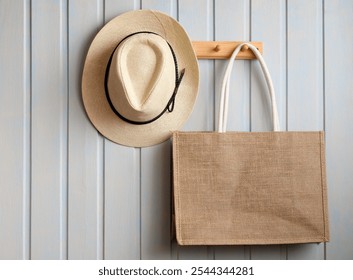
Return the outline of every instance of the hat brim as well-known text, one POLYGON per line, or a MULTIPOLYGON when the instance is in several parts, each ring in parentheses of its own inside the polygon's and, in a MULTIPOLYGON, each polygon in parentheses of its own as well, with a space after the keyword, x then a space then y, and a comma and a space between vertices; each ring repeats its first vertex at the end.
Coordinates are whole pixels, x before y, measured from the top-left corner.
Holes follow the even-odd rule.
POLYGON ((82 80, 82 96, 85 109, 91 122, 101 134, 113 142, 132 147, 140 147, 151 146, 163 142, 169 138, 173 131, 179 130, 186 121, 192 111, 198 93, 199 75, 198 63, 190 40, 186 32, 179 23, 167 15, 160 12, 148 10, 139 10, 125 13, 113 19, 109 22, 101 29, 92 42, 88 52, 84 66, 82 80), (149 31, 154 32, 162 36, 172 47, 176 53, 179 69, 185 68, 185 73, 177 93, 173 112, 169 113, 167 112, 154 122, 142 125, 136 125, 128 123, 119 118, 112 110, 105 96, 104 79, 108 61, 114 49, 119 42, 128 35, 140 31, 149 31))

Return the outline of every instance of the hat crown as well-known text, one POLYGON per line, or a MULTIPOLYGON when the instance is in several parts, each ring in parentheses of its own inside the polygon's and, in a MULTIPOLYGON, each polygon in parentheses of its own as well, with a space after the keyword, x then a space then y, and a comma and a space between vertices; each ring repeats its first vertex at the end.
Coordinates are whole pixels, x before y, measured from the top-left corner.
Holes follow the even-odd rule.
POLYGON ((109 95, 113 105, 118 112, 125 117, 133 121, 146 121, 155 117, 164 110, 173 92, 175 85, 175 68, 173 56, 168 43, 161 37, 155 34, 147 33, 140 33, 131 36, 122 41, 114 53, 109 71, 108 83, 109 95))

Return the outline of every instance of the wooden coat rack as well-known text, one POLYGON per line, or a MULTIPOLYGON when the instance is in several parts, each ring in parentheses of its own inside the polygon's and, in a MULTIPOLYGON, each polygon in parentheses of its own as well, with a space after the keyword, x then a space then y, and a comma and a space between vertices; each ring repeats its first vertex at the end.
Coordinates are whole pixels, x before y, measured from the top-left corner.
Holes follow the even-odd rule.
MULTIPOLYGON (((193 41, 192 44, 198 59, 229 59, 229 58, 236 47, 243 42, 237 41, 193 41)), ((235 59, 254 59, 256 58, 252 51, 246 46, 243 47, 235 59)), ((253 45, 259 50, 262 55, 263 52, 263 46, 262 42, 249 42, 253 45)))

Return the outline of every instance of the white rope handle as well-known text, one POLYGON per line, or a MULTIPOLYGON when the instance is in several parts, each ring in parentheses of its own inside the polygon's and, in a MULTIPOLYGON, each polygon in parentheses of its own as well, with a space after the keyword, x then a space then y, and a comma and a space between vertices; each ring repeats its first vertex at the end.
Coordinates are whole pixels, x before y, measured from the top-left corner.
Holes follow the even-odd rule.
POLYGON ((229 88, 231 72, 232 70, 235 58, 241 49, 244 45, 248 46, 253 52, 259 61, 262 70, 268 87, 271 102, 272 110, 272 115, 273 131, 279 131, 280 129, 279 120, 275 95, 273 84, 267 67, 265 62, 261 54, 257 49, 257 48, 249 43, 242 43, 234 50, 229 60, 228 66, 227 66, 222 84, 220 102, 219 119, 218 128, 218 132, 226 132, 226 129, 228 110, 229 88))

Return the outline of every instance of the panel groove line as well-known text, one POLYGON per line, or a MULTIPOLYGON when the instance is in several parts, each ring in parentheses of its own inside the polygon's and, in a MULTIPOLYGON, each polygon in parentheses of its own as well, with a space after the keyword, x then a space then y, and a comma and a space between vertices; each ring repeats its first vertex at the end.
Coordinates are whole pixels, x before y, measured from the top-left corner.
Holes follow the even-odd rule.
MULTIPOLYGON (((323 130, 326 131, 326 115, 325 111, 326 105, 326 98, 325 89, 326 91, 325 82, 326 81, 325 74, 325 0, 321 0, 322 2, 322 16, 322 42, 322 81, 323 103, 323 130)), ((325 135, 325 141, 326 139, 326 133, 325 135)), ((325 249, 325 255, 326 253, 326 248, 325 249)), ((326 243, 325 242, 325 247, 326 247, 326 243)))
POLYGON ((69 257, 69 172, 70 164, 69 160, 69 156, 70 122, 70 86, 69 82, 70 76, 70 35, 69 37, 70 31, 70 27, 69 23, 70 23, 69 17, 70 15, 69 11, 70 7, 69 4, 69 0, 67 0, 66 7, 66 48, 67 52, 66 57, 66 75, 67 87, 66 89, 67 93, 66 106, 67 110, 66 121, 67 134, 66 143, 66 163, 67 161, 66 170, 66 184, 67 188, 66 193, 66 205, 63 205, 63 207, 66 207, 66 236, 66 259, 70 258, 69 257))
POLYGON ((287 132, 288 130, 288 106, 289 108, 288 99, 289 86, 288 79, 288 39, 288 0, 286 0, 285 5, 285 19, 286 17, 285 23, 286 37, 285 35, 286 46, 285 44, 286 62, 286 73, 285 71, 286 79, 286 119, 286 123, 285 128, 287 132))
MULTIPOLYGON (((322 0, 322 49, 322 81, 323 101, 323 130, 325 131, 324 140, 326 144, 327 142, 326 123, 326 97, 325 88, 326 90, 325 82, 326 78, 325 77, 325 0, 322 0)), ((324 260, 327 260, 327 244, 325 241, 324 246, 324 260)))
MULTIPOLYGON (((249 115, 248 116, 248 124, 249 128, 248 132, 253 130, 252 119, 252 81, 251 77, 252 71, 252 64, 250 60, 248 63, 249 64, 248 69, 248 92, 249 90, 248 96, 249 100, 248 101, 248 107, 249 105, 248 111, 249 115)), ((248 32, 248 36, 250 42, 252 39, 252 8, 253 4, 252 0, 249 0, 248 17, 248 27, 249 25, 248 32)), ((249 251, 249 259, 251 259, 251 246, 247 246, 243 248, 249 251)))
MULTIPOLYGON (((97 204, 101 203, 100 207, 98 207, 97 216, 97 221, 101 221, 97 227, 97 248, 99 248, 98 254, 98 259, 106 260, 106 252, 105 248, 106 240, 106 205, 105 201, 106 195, 106 182, 104 174, 105 174, 105 150, 104 139, 97 145, 97 149, 102 150, 100 157, 101 161, 99 164, 101 173, 101 190, 97 189, 98 194, 97 195, 97 204), (102 195, 98 201, 99 194, 102 195)), ((104 16, 104 10, 102 10, 104 16)))
MULTIPOLYGON (((106 252, 105 248, 106 240, 106 195, 106 190, 105 167, 105 153, 106 155, 105 146, 105 141, 102 135, 98 132, 100 141, 97 144, 97 150, 102 152, 99 156, 98 170, 100 171, 99 176, 99 182, 102 186, 96 191, 100 193, 100 197, 96 204, 100 204, 97 213, 97 221, 99 221, 99 224, 97 228, 97 234, 98 238, 97 243, 98 241, 97 248, 100 248, 98 254, 98 258, 105 260, 106 258, 106 252)), ((101 24, 97 26, 96 31, 99 31, 99 27, 104 25, 106 21, 105 16, 105 12, 106 0, 98 0, 97 5, 97 21, 101 24)))
POLYGON ((25 104, 26 138, 23 149, 24 151, 28 151, 24 157, 24 165, 25 173, 24 182, 26 185, 25 192, 23 198, 23 254, 22 259, 30 260, 31 252, 31 242, 30 244, 31 236, 30 237, 31 229, 31 169, 32 171, 31 160, 32 151, 31 149, 32 129, 31 125, 32 113, 31 103, 32 81, 31 63, 32 59, 32 41, 31 37, 32 31, 31 16, 31 10, 32 0, 25 0, 24 18, 25 42, 23 47, 25 50, 24 64, 26 73, 24 77, 24 83, 26 87, 25 104))
POLYGON ((61 152, 60 155, 60 171, 61 175, 60 182, 60 253, 60 259, 68 259, 68 209, 68 168, 68 132, 68 85, 68 51, 68 25, 68 0, 64 0, 60 2, 59 12, 60 10, 60 28, 59 35, 61 53, 59 77, 63 84, 62 88, 64 92, 61 103, 61 124, 60 131, 64 133, 60 147, 61 152))
POLYGON ((28 231, 27 243, 28 251, 26 255, 27 259, 31 259, 32 253, 31 254, 32 248, 31 244, 32 220, 32 161, 32 118, 33 120, 32 113, 32 87, 33 81, 32 66, 31 68, 32 62, 32 0, 28 0, 28 5, 27 9, 28 9, 27 13, 29 17, 27 23, 29 27, 28 30, 28 37, 29 42, 27 46, 27 53, 28 59, 25 63, 29 73, 29 82, 28 80, 29 94, 28 100, 29 116, 28 120, 29 134, 28 145, 27 145, 29 152, 27 174, 28 172, 28 184, 29 186, 28 191, 27 208, 26 206, 27 212, 27 233, 28 231))

